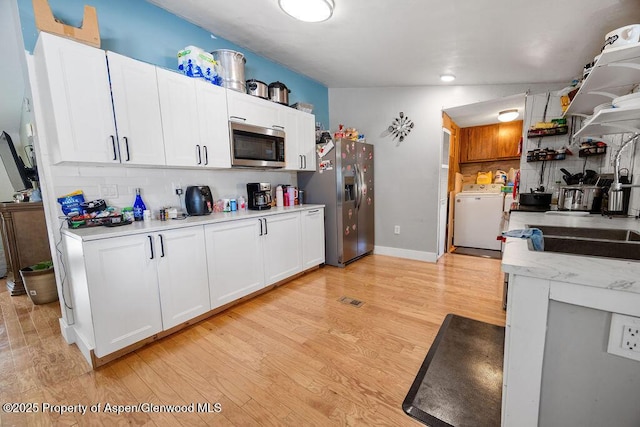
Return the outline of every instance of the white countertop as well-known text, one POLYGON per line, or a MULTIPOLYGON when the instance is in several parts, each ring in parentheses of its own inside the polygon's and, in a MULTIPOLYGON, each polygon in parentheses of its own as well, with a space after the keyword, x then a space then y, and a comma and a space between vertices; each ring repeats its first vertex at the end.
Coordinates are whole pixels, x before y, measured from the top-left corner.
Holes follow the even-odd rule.
POLYGON ((191 216, 181 220, 168 220, 164 221, 156 220, 135 222, 131 224, 115 227, 98 226, 74 229, 62 228, 62 234, 80 240, 85 241, 124 236, 143 233, 160 232, 163 230, 218 223, 236 220, 255 218, 291 212, 296 212, 324 208, 324 205, 310 204, 304 204, 291 207, 275 207, 265 210, 250 210, 230 212, 214 213, 209 215, 197 216, 191 216))
MULTIPOLYGON (((640 261, 634 261, 550 252, 537 252, 529 249, 527 239, 513 238, 507 238, 502 259, 502 268, 504 272, 519 275, 589 286, 625 291, 640 294, 640 261)), ((577 216, 568 216, 553 214, 514 211, 510 213, 509 230, 522 229, 529 225, 550 225, 574 227, 585 227, 640 230, 640 220, 625 218, 609 218, 599 215, 577 216)))

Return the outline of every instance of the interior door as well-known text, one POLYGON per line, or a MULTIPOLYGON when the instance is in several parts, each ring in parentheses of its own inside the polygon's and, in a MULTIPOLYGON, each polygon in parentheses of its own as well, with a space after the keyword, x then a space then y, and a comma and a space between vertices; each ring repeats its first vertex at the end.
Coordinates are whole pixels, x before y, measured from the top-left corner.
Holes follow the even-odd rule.
POLYGON ((437 256, 439 258, 446 252, 446 243, 448 215, 447 216, 448 202, 448 187, 449 165, 449 159, 451 132, 447 129, 443 127, 443 134, 441 147, 439 180, 438 201, 438 233, 437 256))

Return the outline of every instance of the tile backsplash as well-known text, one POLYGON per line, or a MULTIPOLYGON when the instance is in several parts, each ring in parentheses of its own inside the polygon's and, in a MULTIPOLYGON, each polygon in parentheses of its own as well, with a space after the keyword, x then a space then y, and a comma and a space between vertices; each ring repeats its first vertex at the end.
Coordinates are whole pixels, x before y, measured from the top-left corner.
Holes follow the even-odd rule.
POLYGON ((245 169, 219 170, 156 168, 141 168, 117 166, 84 166, 52 165, 51 170, 54 177, 54 190, 57 197, 79 190, 83 191, 85 200, 105 199, 109 205, 120 208, 132 205, 135 197, 135 188, 141 188, 143 200, 150 210, 155 211, 165 206, 184 207, 184 195, 179 198, 175 192, 176 187, 185 190, 189 185, 207 185, 211 188, 214 199, 227 198, 247 197, 246 182, 270 182, 274 189, 277 184, 297 185, 297 177, 295 172, 245 169), (112 192, 114 184, 117 195, 112 192))

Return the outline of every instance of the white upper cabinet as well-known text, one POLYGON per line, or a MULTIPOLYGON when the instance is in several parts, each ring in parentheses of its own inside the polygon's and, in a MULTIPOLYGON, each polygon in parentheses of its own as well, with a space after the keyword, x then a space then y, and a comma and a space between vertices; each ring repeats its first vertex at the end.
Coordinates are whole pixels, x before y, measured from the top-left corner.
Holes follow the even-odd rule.
POLYGON ((119 144, 119 155, 121 163, 136 165, 165 165, 165 157, 158 90, 155 66, 111 52, 107 52, 107 57, 119 144))
POLYGON ((227 106, 226 91, 223 87, 216 86, 202 80, 194 80, 196 89, 201 149, 201 165, 205 167, 218 168, 231 168, 229 131, 227 115, 227 106))
POLYGON ((194 166, 202 164, 202 153, 198 120, 198 111, 194 81, 188 77, 165 69, 157 68, 158 86, 159 91, 166 160, 167 165, 174 166, 194 166))
POLYGON ((228 115, 230 121, 237 121, 252 125, 270 128, 274 128, 281 129, 283 126, 279 112, 280 105, 264 99, 232 90, 227 90, 228 115))
POLYGON ((166 164, 171 166, 227 168, 231 167, 229 136, 227 117, 226 92, 223 88, 161 68, 157 68, 158 84, 166 160, 166 164))
POLYGON ((316 171, 315 148, 315 116, 286 106, 280 106, 279 113, 284 127, 286 142, 285 141, 286 152, 285 156, 286 160, 286 169, 290 170, 309 171, 316 171))
POLYGON ((52 156, 55 163, 66 162, 119 163, 116 133, 105 51, 47 33, 41 32, 35 48, 34 53, 38 83, 44 105, 46 134, 52 148, 52 156))

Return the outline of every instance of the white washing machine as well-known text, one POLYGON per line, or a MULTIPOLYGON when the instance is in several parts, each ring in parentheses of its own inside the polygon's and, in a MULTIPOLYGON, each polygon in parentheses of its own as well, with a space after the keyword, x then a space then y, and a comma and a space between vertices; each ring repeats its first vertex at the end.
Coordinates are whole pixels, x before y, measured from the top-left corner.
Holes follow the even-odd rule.
POLYGON ((501 235, 502 226, 504 195, 501 191, 502 185, 498 184, 465 184, 462 191, 455 196, 454 219, 454 233, 453 237, 455 246, 494 250, 501 250, 501 241, 496 238, 501 235))

